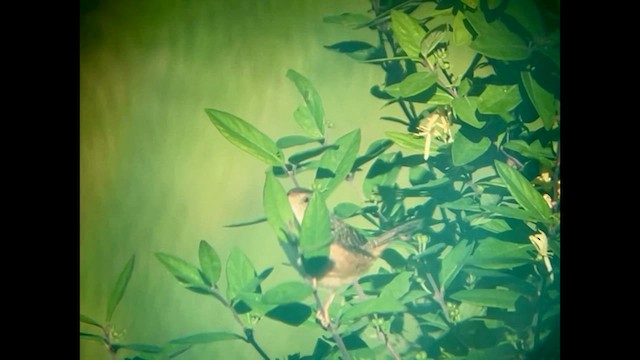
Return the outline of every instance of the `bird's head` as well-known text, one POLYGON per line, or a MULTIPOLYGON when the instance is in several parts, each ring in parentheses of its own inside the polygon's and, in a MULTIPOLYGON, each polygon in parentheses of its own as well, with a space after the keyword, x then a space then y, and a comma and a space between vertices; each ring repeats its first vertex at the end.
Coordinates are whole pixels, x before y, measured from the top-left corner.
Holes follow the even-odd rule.
POLYGON ((304 217, 304 213, 310 200, 313 191, 303 188, 296 187, 290 190, 287 194, 290 205, 299 224, 301 224, 304 217))

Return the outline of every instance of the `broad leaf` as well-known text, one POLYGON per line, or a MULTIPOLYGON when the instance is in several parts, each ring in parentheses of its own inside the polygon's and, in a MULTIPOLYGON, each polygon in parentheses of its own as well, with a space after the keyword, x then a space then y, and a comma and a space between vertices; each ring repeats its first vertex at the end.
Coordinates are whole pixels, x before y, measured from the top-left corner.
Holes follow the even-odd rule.
POLYGON ((275 142, 279 149, 283 149, 292 147, 321 141, 321 139, 317 138, 300 135, 290 135, 292 136, 287 136, 280 138, 275 142))
POLYGON ((466 196, 468 197, 464 197, 448 202, 444 203, 439 206, 453 210, 473 211, 477 212, 481 211, 479 204, 470 197, 466 196))
POLYGON ((324 134, 317 126, 314 116, 306 105, 300 105, 293 113, 295 121, 305 133, 314 138, 323 138, 324 134))
POLYGON ((452 26, 453 28, 453 44, 461 46, 471 43, 472 39, 472 35, 466 28, 464 22, 465 17, 463 13, 459 11, 455 16, 452 26))
POLYGON ((256 277, 256 272, 254 267, 246 255, 238 247, 233 247, 227 261, 226 267, 227 289, 227 299, 234 299, 239 292, 250 282, 256 277))
POLYGON ((397 145, 401 147, 416 150, 423 151, 425 142, 424 138, 416 136, 416 135, 408 133, 404 133, 388 131, 384 133, 397 145))
POLYGON ((515 310, 515 303, 520 295, 512 291, 496 289, 474 289, 470 290, 462 290, 450 295, 452 299, 477 305, 482 306, 500 308, 506 309, 511 311, 515 310))
POLYGON ((505 13, 513 17, 533 36, 544 36, 544 24, 540 13, 534 1, 532 0, 519 0, 517 1, 508 1, 506 6, 505 13))
POLYGON ((289 69, 286 75, 295 85, 302 96, 309 110, 315 121, 316 128, 320 134, 324 134, 325 128, 324 115, 324 111, 321 99, 319 94, 314 87, 310 80, 292 69, 289 69))
POLYGON ((490 23, 486 21, 484 14, 480 11, 465 11, 464 14, 478 35, 471 43, 471 48, 488 57, 500 60, 523 60, 528 58, 530 54, 530 50, 525 43, 520 37, 510 30, 499 20, 495 20, 490 23))
POLYGON ((507 269, 531 263, 533 260, 531 253, 536 250, 531 243, 522 244, 504 241, 489 237, 478 241, 478 245, 469 260, 467 264, 486 269, 507 269))
POLYGON ((282 185, 274 176, 271 172, 267 172, 263 192, 263 205, 265 214, 269 223, 276 233, 279 240, 286 241, 287 237, 285 233, 291 231, 294 227, 295 221, 285 190, 282 185))
POLYGON ((555 99, 553 95, 538 84, 532 76, 531 72, 523 71, 521 74, 521 78, 526 91, 534 107, 542 119, 546 130, 549 130, 553 127, 555 111, 555 99))
POLYGON ((412 275, 412 272, 402 272, 395 277, 392 281, 385 285, 380 294, 380 297, 384 297, 396 299, 399 299, 408 292, 411 285, 410 279, 412 275))
POLYGON ((401 163, 402 155, 399 151, 395 153, 383 155, 376 159, 372 166, 370 168, 363 182, 363 192, 365 196, 369 196, 376 190, 378 186, 391 186, 395 183, 401 168, 401 163))
POLYGON ((135 259, 135 255, 133 255, 126 264, 120 273, 117 281, 114 287, 111 292, 108 302, 107 309, 106 321, 110 322, 113 314, 115 310, 122 298, 125 292, 133 271, 134 267, 135 259))
POLYGON ((496 214, 503 217, 522 220, 527 221, 534 221, 535 219, 534 215, 529 212, 525 210, 508 206, 499 206, 485 205, 480 208, 496 214))
POLYGON ((522 101, 518 86, 517 84, 511 85, 497 85, 489 84, 479 97, 478 106, 478 111, 484 114, 491 114, 502 115, 511 111, 522 101))
POLYGON ((332 149, 336 149, 339 147, 334 144, 330 145, 324 145, 314 148, 302 151, 294 154, 289 157, 288 161, 292 164, 298 165, 302 162, 322 154, 328 150, 332 149))
POLYGON ((456 98, 451 101, 451 105, 457 117, 464 122, 474 127, 479 129, 483 127, 485 123, 478 120, 476 116, 476 111, 478 107, 479 98, 475 96, 471 96, 469 97, 465 96, 456 98))
POLYGON ((312 195, 305 212, 301 227, 300 242, 300 246, 306 259, 314 257, 324 257, 328 256, 328 247, 331 242, 331 232, 329 216, 329 212, 326 206, 324 198, 317 190, 312 195))
POLYGON ((402 312, 406 311, 404 305, 394 298, 386 297, 382 297, 366 300, 351 307, 344 312, 341 317, 341 322, 344 321, 344 322, 357 319, 364 316, 376 313, 380 314, 402 312))
POLYGON ((297 302, 292 303, 283 304, 276 307, 264 314, 271 319, 279 321, 292 326, 298 326, 304 323, 308 319, 312 312, 311 308, 307 305, 297 302))
POLYGON ((436 84, 437 78, 436 74, 428 72, 417 72, 408 76, 400 82, 385 87, 385 91, 392 96, 396 98, 407 98, 421 93, 427 90, 436 84))
POLYGON ((170 343, 175 344, 186 344, 191 345, 202 344, 220 341, 233 340, 244 340, 244 338, 238 334, 227 332, 206 332, 204 333, 200 333, 187 336, 171 340, 170 343))
POLYGON ((423 29, 415 18, 400 11, 392 10, 391 13, 391 24, 393 35, 407 55, 413 58, 418 58, 420 53, 422 40, 426 36, 426 31, 423 29))
POLYGON ((500 233, 512 230, 512 229, 505 220, 501 219, 493 219, 485 223, 478 225, 479 227, 484 229, 493 233, 500 233))
POLYGON ((468 240, 462 240, 457 244, 443 257, 440 271, 438 275, 439 284, 442 289, 447 289, 449 285, 455 278, 466 263, 467 259, 473 248, 472 244, 470 244, 468 240))
POLYGON ((361 137, 360 130, 357 129, 341 137, 334 142, 340 148, 336 149, 331 149, 325 152, 320 160, 319 168, 317 169, 314 183, 315 187, 328 196, 345 178, 350 172, 356 159, 360 144, 361 137))
POLYGON ((204 240, 201 240, 199 246, 199 261, 202 272, 205 276, 206 280, 212 285, 217 283, 220 277, 221 271, 221 261, 219 256, 209 243, 204 240))
POLYGON ((284 163, 284 157, 281 151, 271 139, 251 124, 231 114, 221 111, 213 109, 206 109, 205 111, 214 125, 225 138, 242 150, 270 165, 280 165, 284 163))
POLYGON ((101 342, 106 342, 106 340, 103 336, 96 334, 84 332, 80 331, 79 335, 81 339, 94 341, 101 342))
POLYGON ((521 173, 502 162, 495 161, 495 166, 500 177, 504 182, 508 189, 515 199, 524 209, 535 217, 539 221, 545 222, 550 220, 552 214, 551 210, 542 196, 521 173))
POLYGON ((461 166, 467 164, 483 155, 488 150, 491 145, 491 140, 483 136, 479 142, 473 142, 467 138, 460 132, 458 132, 455 137, 451 150, 452 156, 452 161, 454 166, 461 166))
POLYGON ((158 259, 181 284, 186 285, 202 286, 207 287, 198 268, 182 259, 166 253, 157 252, 155 254, 158 259))
POLYGON ((262 301, 267 304, 272 304, 276 305, 302 301, 312 294, 312 288, 308 283, 304 283, 297 281, 291 281, 278 284, 264 293, 262 297, 262 301))
POLYGON ((344 202, 346 203, 341 203, 335 206, 333 211, 335 215, 341 218, 345 219, 353 216, 358 214, 361 210, 361 207, 353 203, 348 203, 344 202))

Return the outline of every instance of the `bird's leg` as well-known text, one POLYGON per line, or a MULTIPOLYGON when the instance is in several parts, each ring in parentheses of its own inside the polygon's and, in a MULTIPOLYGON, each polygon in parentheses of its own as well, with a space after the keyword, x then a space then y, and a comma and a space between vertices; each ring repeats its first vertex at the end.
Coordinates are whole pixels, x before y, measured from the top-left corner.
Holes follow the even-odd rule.
POLYGON ((330 324, 329 307, 335 296, 337 292, 333 291, 330 295, 326 302, 323 304, 320 298, 318 292, 317 281, 316 277, 311 279, 313 294, 316 300, 317 306, 316 318, 319 320, 323 328, 326 330, 330 324))
POLYGON ((366 297, 366 295, 363 290, 361 285, 356 281, 352 284, 355 288, 359 298, 363 301, 366 297))

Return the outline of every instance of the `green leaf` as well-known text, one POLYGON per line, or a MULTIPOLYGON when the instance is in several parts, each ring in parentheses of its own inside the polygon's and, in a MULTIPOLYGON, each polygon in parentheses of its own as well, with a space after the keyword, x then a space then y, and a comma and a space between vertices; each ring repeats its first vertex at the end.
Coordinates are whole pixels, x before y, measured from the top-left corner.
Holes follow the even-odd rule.
POLYGON ((205 111, 214 125, 227 140, 249 154, 270 165, 281 165, 284 161, 284 157, 282 153, 275 143, 267 136, 249 123, 231 114, 221 111, 213 109, 205 109, 205 111))
POLYGON ((479 227, 484 229, 493 233, 500 233, 512 230, 512 229, 505 220, 501 219, 491 219, 491 220, 485 223, 479 225, 479 227))
POLYGON ((402 312, 406 311, 404 305, 394 298, 380 296, 382 297, 366 300, 351 307, 344 312, 341 317, 341 322, 344 322, 357 319, 367 315, 376 313, 380 314, 402 312))
POLYGON ((268 318, 279 321, 292 326, 298 326, 304 323, 308 319, 312 312, 310 306, 300 303, 295 302, 293 303, 283 304, 276 307, 269 311, 265 314, 268 318))
POLYGON ((526 221, 531 221, 535 220, 534 216, 529 212, 525 210, 508 206, 499 206, 486 205, 482 206, 482 210, 483 209, 504 217, 516 219, 526 221))
POLYGON ((314 183, 315 187, 328 196, 345 178, 350 172, 356 159, 360 144, 361 137, 360 130, 357 129, 341 137, 334 142, 340 148, 336 149, 332 149, 325 152, 320 160, 319 168, 317 169, 314 183))
POLYGON ((459 314, 457 321, 458 323, 469 319, 478 317, 482 317, 486 315, 486 308, 483 306, 479 306, 471 303, 463 302, 458 307, 459 314))
POLYGON ((103 326, 97 321, 93 319, 88 316, 81 314, 80 315, 80 322, 96 326, 96 327, 103 328, 103 326))
POLYGON ((323 17, 323 22, 327 23, 338 24, 354 29, 365 26, 374 19, 364 14, 352 13, 343 13, 339 15, 335 15, 327 16, 323 17))
POLYGON ((80 331, 80 335, 79 333, 81 339, 95 341, 102 342, 106 342, 106 340, 103 336, 96 334, 84 332, 80 331))
POLYGON ((474 211, 481 211, 479 204, 470 197, 466 196, 468 197, 463 197, 446 203, 440 204, 441 207, 453 210, 474 211))
POLYGON ((464 15, 478 35, 471 43, 471 48, 488 57, 500 60, 514 61, 527 59, 530 54, 530 50, 522 39, 516 34, 510 30, 499 20, 495 20, 490 23, 486 21, 484 14, 480 11, 465 11, 464 15))
POLYGON ((191 345, 202 344, 220 341, 233 340, 244 340, 244 338, 238 334, 227 332, 206 332, 204 333, 200 333, 187 336, 171 340, 170 339, 170 343, 175 344, 186 344, 191 345))
POLYGON ((329 216, 329 212, 326 206, 324 198, 318 191, 314 191, 308 205, 301 225, 300 246, 306 259, 323 256, 328 256, 329 252, 328 246, 331 242, 331 228, 329 216))
POLYGON ((302 301, 312 294, 312 289, 309 284, 296 281, 291 281, 278 284, 264 293, 262 297, 262 301, 267 304, 274 304, 276 305, 302 301))
POLYGON ((457 117, 464 122, 474 127, 479 129, 483 127, 485 123, 478 120, 476 116, 476 111, 478 107, 479 98, 475 96, 471 96, 469 97, 465 96, 456 98, 451 101, 451 105, 457 117))
POLYGON ((364 61, 376 59, 385 55, 378 48, 368 43, 360 41, 346 41, 340 42, 330 45, 324 47, 326 48, 344 54, 356 60, 360 61, 364 61))
POLYGON ((271 172, 266 172, 265 184, 263 190, 263 205, 265 214, 269 223, 277 234, 279 240, 286 241, 287 237, 285 232, 289 232, 295 225, 294 217, 284 188, 271 172))
POLYGON ((241 221, 229 224, 224 225, 224 227, 230 227, 230 228, 247 226, 256 224, 261 223, 267 221, 266 217, 262 217, 255 219, 251 220, 241 221))
POLYGON ((457 244, 443 257, 440 271, 438 275, 439 284, 442 289, 447 289, 449 285, 455 278, 466 263, 468 257, 471 253, 473 247, 468 240, 462 240, 457 244))
MULTIPOLYGON (((310 80, 292 69, 289 69, 286 75, 295 85, 302 96, 315 122, 316 128, 320 134, 324 134, 325 129, 324 116, 324 111, 321 99, 319 94, 314 87, 310 80)), ((321 138, 324 135, 320 135, 321 138)), ((315 135, 309 134, 313 136, 315 135)))
POLYGON ((445 331, 449 330, 449 327, 439 314, 433 313, 427 313, 425 314, 419 315, 418 317, 423 320, 429 325, 440 329, 445 331))
POLYGON ((221 261, 218 255, 208 242, 201 240, 199 246, 199 261, 202 272, 204 274, 206 279, 211 285, 216 284, 220 277, 221 271, 221 261))
POLYGON ((483 155, 488 150, 491 145, 491 140, 483 136, 479 142, 473 142, 467 138, 460 132, 458 132, 455 137, 451 150, 452 156, 452 161, 454 166, 461 166, 469 163, 483 155))
POLYGON ((202 278, 202 276, 198 268, 191 264, 175 256, 165 253, 157 252, 155 254, 158 259, 181 284, 185 285, 206 286, 202 278))
POLYGON ((298 164, 309 159, 319 155, 330 149, 336 149, 339 147, 334 144, 330 145, 322 145, 322 146, 306 150, 296 153, 290 156, 288 160, 291 164, 298 164))
POLYGON ((283 149, 292 147, 321 141, 322 139, 305 136, 299 135, 292 135, 290 136, 286 136, 281 138, 276 141, 277 148, 283 149))
POLYGON ((452 23, 453 31, 453 44, 461 46, 471 43, 472 39, 472 34, 465 28, 464 21, 465 17, 462 12, 458 11, 454 18, 453 25, 452 23))
POLYGON ((371 195, 376 190, 378 186, 391 186, 395 183, 401 168, 401 163, 402 155, 399 151, 395 153, 383 155, 377 158, 367 173, 366 177, 363 182, 363 193, 367 196, 371 195))
POLYGON ((507 269, 531 263, 533 259, 531 252, 536 250, 531 243, 522 244, 504 241, 489 237, 478 241, 478 245, 473 254, 468 260, 468 264, 485 269, 507 269))
POLYGON ((477 305, 489 307, 501 308, 506 309, 511 311, 515 310, 515 303, 519 296, 519 294, 508 290, 492 289, 474 289, 472 290, 462 290, 450 295, 452 299, 477 305))
POLYGON ((334 207, 334 214, 339 217, 344 219, 347 218, 351 217, 360 213, 361 209, 361 207, 355 204, 351 203, 345 203, 340 203, 334 207))
POLYGON ((534 216, 539 221, 546 222, 550 220, 552 214, 551 210, 542 196, 521 173, 506 164, 496 160, 495 165, 499 175, 516 201, 528 212, 534 216))
POLYGON ((158 353, 162 352, 162 348, 156 345, 144 344, 130 343, 132 344, 112 344, 113 349, 117 351, 117 350, 122 349, 126 349, 139 352, 148 353, 158 353))
POLYGON ((238 292, 245 293, 254 293, 256 292, 260 294, 261 290, 260 286, 265 279, 271 274, 274 268, 270 267, 264 270, 244 285, 238 292))
POLYGON ((363 165, 381 154, 393 145, 393 141, 386 139, 379 139, 372 142, 369 146, 366 152, 361 156, 356 159, 352 168, 351 172, 355 171, 363 165))
POLYGON ((424 150, 425 142, 424 138, 413 135, 414 134, 397 132, 388 131, 384 133, 397 145, 404 148, 422 151, 424 150))
POLYGON ((430 106, 445 105, 449 105, 453 99, 453 96, 449 94, 449 93, 437 87, 435 92, 433 96, 429 98, 428 103, 430 106))
POLYGON ((233 247, 227 261, 226 267, 227 289, 227 299, 234 299, 239 292, 250 282, 256 277, 256 272, 254 267, 246 255, 238 247, 233 247))
POLYGON ((385 285, 380 294, 380 297, 384 297, 396 299, 399 299, 409 291, 411 284, 410 279, 412 275, 412 272, 400 272, 392 281, 385 285))
POLYGON ((534 107, 542 119, 546 130, 549 130, 553 127, 555 111, 555 99, 553 95, 538 84, 532 76, 531 72, 523 71, 521 74, 521 78, 526 91, 534 107))
POLYGON ((317 126, 314 116, 306 105, 300 105, 293 113, 296 123, 300 126, 303 131, 313 138, 323 138, 324 136, 323 132, 317 126))
POLYGON ((497 85, 489 84, 480 96, 478 103, 478 111, 484 114, 495 114, 500 115, 512 111, 522 100, 517 84, 511 85, 497 85))
POLYGON ((407 98, 422 93, 435 85, 437 80, 437 75, 433 73, 423 72, 417 72, 407 76, 407 77, 400 82, 385 87, 385 91, 390 95, 396 98, 407 98))
POLYGON ((533 36, 543 36, 545 32, 544 29, 544 24, 540 13, 534 1, 530 0, 520 0, 516 1, 508 1, 506 6, 505 13, 512 16, 514 18, 533 36))
POLYGON ((409 15, 397 10, 391 10, 391 23, 393 35, 407 55, 413 58, 418 58, 420 53, 422 40, 425 36, 426 32, 420 25, 417 20, 409 15))
POLYGON ((126 264, 120 273, 116 283, 114 287, 111 292, 108 302, 106 320, 109 323, 115 310, 122 298, 125 292, 133 271, 134 267, 135 259, 135 255, 133 255, 126 264))

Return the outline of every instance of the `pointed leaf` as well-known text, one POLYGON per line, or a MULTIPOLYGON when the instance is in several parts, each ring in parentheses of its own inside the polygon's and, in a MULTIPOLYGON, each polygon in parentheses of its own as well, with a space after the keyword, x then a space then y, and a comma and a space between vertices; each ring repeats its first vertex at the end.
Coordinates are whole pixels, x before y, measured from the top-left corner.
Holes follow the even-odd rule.
POLYGON ((206 332, 204 333, 200 333, 187 336, 171 340, 170 343, 175 344, 186 344, 191 345, 202 344, 220 341, 233 340, 244 340, 244 338, 238 334, 227 332, 206 332))
POLYGON ((319 94, 314 87, 310 80, 292 69, 289 69, 286 75, 295 85, 302 96, 315 122, 316 128, 320 134, 321 138, 323 135, 325 130, 324 115, 324 111, 321 99, 319 94))
POLYGON ((80 322, 96 326, 96 327, 103 328, 103 326, 97 321, 85 315, 81 314, 80 315, 80 322))
POLYGON ((294 118, 296 122, 301 128, 305 133, 314 138, 323 138, 323 132, 317 127, 315 119, 313 115, 309 109, 306 105, 300 105, 294 112, 294 118))
POLYGON ((292 155, 288 158, 289 163, 298 165, 302 162, 322 154, 326 151, 332 149, 338 149, 337 145, 333 144, 331 145, 322 145, 322 146, 306 150, 296 153, 292 155))
POLYGON ((287 136, 280 138, 275 142, 279 149, 283 149, 301 145, 303 145, 315 142, 320 142, 322 139, 311 137, 300 135, 290 135, 292 136, 287 136))
POLYGON ((489 84, 480 96, 478 103, 478 111, 484 114, 495 114, 500 115, 512 111, 522 100, 517 84, 511 85, 497 85, 489 84))
POLYGON ((504 217, 526 221, 534 221, 535 219, 534 215, 527 211, 519 208, 515 208, 508 206, 501 206, 485 205, 481 207, 483 209, 504 217))
POLYGON ((265 292, 262 297, 262 301, 267 304, 272 304, 276 305, 302 301, 312 294, 312 288, 308 283, 304 283, 297 281, 289 281, 277 285, 265 292))
POLYGON ((80 331, 80 335, 79 333, 81 339, 95 341, 102 342, 106 342, 106 340, 103 336, 96 334, 84 332, 80 331))
POLYGON ((312 312, 310 306, 298 302, 283 304, 276 307, 264 314, 271 319, 279 321, 292 326, 298 326, 304 323, 308 319, 312 312))
POLYGON ((206 286, 202 278, 202 276, 198 268, 182 259, 166 253, 157 252, 155 255, 159 260, 174 276, 178 281, 184 285, 206 286))
POLYGON ((216 284, 220 278, 221 270, 221 261, 218 255, 208 242, 201 240, 199 246, 199 258, 200 266, 205 277, 208 281, 210 285, 216 284))
POLYGON ((455 137, 451 150, 452 156, 452 161, 454 166, 461 166, 469 163, 483 155, 488 150, 491 145, 491 140, 483 136, 479 142, 473 142, 467 138, 460 132, 458 132, 455 137))
POLYGON ((121 272, 115 285, 111 292, 108 303, 106 319, 109 323, 115 310, 122 298, 125 292, 133 271, 135 260, 135 255, 133 255, 126 264, 121 272))
POLYGON ((361 166, 375 158, 381 154, 386 150, 393 145, 393 141, 386 139, 379 139, 372 142, 369 146, 366 152, 361 156, 356 159, 352 168, 351 171, 352 172, 356 171, 361 166))
POLYGON ((239 293, 261 293, 261 288, 260 286, 265 279, 271 274, 274 268, 272 267, 268 267, 259 274, 245 284, 239 291, 239 293))
POLYGON ((453 25, 452 23, 453 31, 453 44, 458 46, 470 44, 472 40, 472 35, 466 28, 464 24, 464 19, 465 19, 464 15, 460 10, 454 17, 453 25))
POLYGON ((280 165, 284 163, 284 157, 281 151, 271 139, 251 124, 231 114, 221 111, 213 109, 206 109, 205 111, 214 125, 225 138, 245 152, 270 165, 280 165))
POLYGON ((383 155, 376 159, 372 166, 371 166, 363 183, 363 192, 365 196, 369 196, 380 186, 391 186, 395 183, 401 168, 401 163, 402 155, 399 151, 395 153, 383 155))
POLYGON ((341 53, 345 54, 350 57, 356 60, 361 61, 376 59, 385 55, 376 47, 368 43, 360 41, 343 41, 331 45, 325 46, 325 48, 341 53))
POLYGON ((416 19, 405 13, 397 10, 391 10, 391 23, 393 34, 400 45, 407 55, 413 58, 418 58, 420 53, 422 40, 425 36, 426 32, 420 25, 416 19))
POLYGON ((413 134, 388 131, 384 133, 397 145, 404 148, 422 151, 424 150, 425 142, 424 138, 413 135, 413 134))
POLYGON ((399 299, 409 291, 411 284, 410 279, 412 275, 412 272, 402 272, 395 277, 392 281, 385 285, 380 294, 380 297, 386 297, 395 299, 399 299))
POLYGON ((510 192, 518 203, 528 212, 534 216, 539 221, 549 221, 552 215, 551 210, 542 196, 521 173, 506 164, 496 160, 495 165, 498 173, 510 192))
POLYGON ((263 207, 269 223, 277 234, 279 240, 284 241, 287 239, 286 232, 292 231, 294 228, 295 221, 285 190, 282 185, 274 176, 271 172, 267 172, 263 192, 263 207))
POLYGON ((300 246, 306 259, 319 256, 328 256, 328 247, 331 242, 331 232, 329 216, 329 212, 326 206, 324 198, 318 191, 314 191, 305 212, 301 225, 300 246))
POLYGON ((353 29, 365 26, 374 19, 364 14, 354 13, 343 13, 339 15, 335 15, 327 16, 323 17, 323 22, 327 23, 338 24, 348 27, 353 29))
POLYGON ((466 263, 467 259, 473 248, 472 244, 470 244, 468 240, 462 240, 457 244, 443 257, 440 271, 438 275, 439 284, 442 289, 447 289, 449 285, 455 278, 466 263))
POLYGON ((499 20, 495 20, 490 23, 486 21, 484 14, 480 11, 465 11, 464 15, 478 35, 471 43, 471 48, 488 57, 500 60, 523 60, 528 58, 530 54, 530 50, 522 39, 516 34, 507 28, 506 25, 499 20))
POLYGON ((467 264, 486 269, 509 269, 518 266, 524 265, 532 262, 533 258, 531 254, 535 249, 531 243, 522 244, 504 241, 489 237, 478 241, 478 245, 469 260, 467 264))
POLYGON ((341 218, 345 219, 356 215, 361 211, 361 207, 353 203, 348 203, 344 202, 346 203, 341 203, 335 206, 333 211, 335 215, 341 218))
POLYGON ((476 111, 478 107, 479 98, 475 96, 463 97, 459 97, 452 100, 451 104, 455 113, 458 118, 469 125, 479 129, 483 127, 485 123, 478 120, 476 116, 476 111))
POLYGON ((251 281, 256 277, 256 272, 254 267, 246 255, 238 247, 233 247, 227 261, 226 267, 227 289, 227 299, 234 299, 239 292, 251 281))
POLYGON ((224 227, 229 227, 231 228, 236 227, 240 227, 252 225, 260 223, 267 221, 266 217, 262 217, 252 220, 242 221, 224 225, 224 227))
POLYGON ((532 76, 531 72, 523 71, 521 74, 521 78, 526 91, 534 107, 543 121, 545 129, 549 130, 553 127, 555 111, 555 99, 553 95, 538 84, 532 76))
POLYGON ((394 298, 386 297, 382 297, 366 300, 356 304, 345 311, 341 317, 341 322, 344 322, 357 319, 370 314, 378 313, 380 314, 402 312, 406 311, 404 305, 394 298))
POLYGON ((336 149, 331 149, 325 152, 320 160, 320 164, 315 177, 314 186, 327 196, 341 183, 350 172, 357 156, 359 149, 361 136, 359 128, 341 137, 334 142, 340 148, 336 149))
POLYGON ((477 305, 489 307, 503 308, 511 311, 515 310, 515 303, 520 295, 512 291, 496 289, 474 289, 472 290, 462 290, 450 295, 452 299, 477 305))
POLYGON ((463 197, 455 200, 444 203, 440 205, 441 207, 453 210, 476 211, 481 211, 479 204, 470 197, 466 196, 468 197, 463 197))
POLYGON ((530 0, 519 0, 517 1, 508 1, 506 6, 505 13, 512 16, 514 18, 533 36, 544 36, 544 24, 540 13, 534 1, 530 0))
POLYGON ((390 95, 396 98, 407 98, 421 93, 427 90, 436 84, 437 78, 436 73, 421 72, 417 72, 408 76, 400 82, 385 87, 385 91, 390 95))

